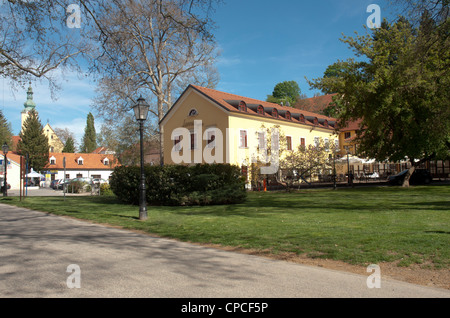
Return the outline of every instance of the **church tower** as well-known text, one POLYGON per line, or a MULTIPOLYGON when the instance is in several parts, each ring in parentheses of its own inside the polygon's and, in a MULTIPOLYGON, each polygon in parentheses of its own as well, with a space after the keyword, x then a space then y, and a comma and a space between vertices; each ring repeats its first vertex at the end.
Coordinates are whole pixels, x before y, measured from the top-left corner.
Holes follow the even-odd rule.
MULTIPOLYGON (((56 134, 53 129, 48 122, 43 129, 44 135, 47 137, 49 146, 49 152, 54 153, 61 153, 64 147, 64 144, 59 138, 56 134)), ((21 131, 23 130, 25 121, 26 121, 29 115, 29 112, 36 108, 36 104, 33 100, 33 91, 31 85, 31 81, 27 93, 27 99, 24 104, 24 108, 21 112, 21 131)))
POLYGON ((33 91, 31 85, 31 81, 27 93, 27 100, 24 104, 24 108, 21 113, 21 131, 23 128, 24 123, 28 117, 28 113, 32 110, 35 109, 36 105, 34 101, 33 100, 33 91))

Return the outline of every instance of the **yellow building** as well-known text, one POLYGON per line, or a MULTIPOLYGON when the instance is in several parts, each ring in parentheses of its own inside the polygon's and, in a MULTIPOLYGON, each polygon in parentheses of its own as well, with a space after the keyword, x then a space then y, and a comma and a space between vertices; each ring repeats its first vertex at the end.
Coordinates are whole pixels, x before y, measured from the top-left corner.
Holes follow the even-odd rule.
POLYGON ((63 143, 56 134, 53 129, 48 122, 43 129, 43 131, 48 140, 49 148, 49 152, 52 153, 61 153, 64 148, 64 144, 63 143))
POLYGON ((280 135, 286 138, 284 144, 287 150, 297 149, 301 145, 306 146, 317 143, 320 138, 326 141, 337 143, 338 139, 334 129, 335 119, 314 113, 263 101, 235 95, 194 85, 190 85, 184 92, 162 120, 164 164, 228 163, 240 166, 249 166, 255 156, 255 150, 262 148, 269 138, 264 133, 262 126, 268 128, 279 127, 280 135))
POLYGON ((357 134, 360 129, 361 121, 360 120, 356 121, 347 123, 346 127, 340 128, 339 131, 339 136, 340 154, 345 155, 348 153, 352 155, 357 155, 358 147, 357 134))

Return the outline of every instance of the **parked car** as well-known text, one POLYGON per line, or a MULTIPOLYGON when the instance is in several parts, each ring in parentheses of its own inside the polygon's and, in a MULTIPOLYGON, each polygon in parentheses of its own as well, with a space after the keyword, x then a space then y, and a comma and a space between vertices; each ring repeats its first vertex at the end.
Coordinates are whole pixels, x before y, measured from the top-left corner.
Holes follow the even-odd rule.
POLYGON ((58 184, 63 181, 61 180, 63 179, 56 179, 52 181, 51 180, 50 187, 50 188, 55 189, 59 188, 58 187, 58 184))
POLYGON ((62 190, 64 189, 64 185, 66 185, 66 189, 69 183, 70 183, 71 179, 64 179, 66 180, 61 179, 59 183, 57 184, 57 188, 58 190, 62 190))
MULTIPOLYGON (((409 179, 410 184, 429 184, 432 180, 432 176, 430 172, 428 170, 424 169, 415 169, 414 173, 411 175, 410 180, 409 179)), ((389 184, 394 185, 399 185, 403 184, 404 179, 408 170, 409 169, 407 169, 395 175, 389 176, 388 179, 389 184)))
POLYGON ((75 178, 70 180, 70 183, 79 182, 86 183, 92 185, 93 183, 93 178, 87 177, 84 177, 80 178, 75 178))
POLYGON ((109 183, 108 180, 101 178, 94 178, 93 181, 94 184, 100 184, 109 183))

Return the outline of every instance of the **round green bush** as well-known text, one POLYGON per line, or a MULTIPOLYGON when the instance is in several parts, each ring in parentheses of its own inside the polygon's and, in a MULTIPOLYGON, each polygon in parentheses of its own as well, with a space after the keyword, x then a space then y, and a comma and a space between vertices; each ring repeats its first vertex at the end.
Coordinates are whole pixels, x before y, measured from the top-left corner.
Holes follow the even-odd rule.
MULTIPOLYGON (((244 181, 240 173, 239 167, 227 164, 215 164, 211 165, 201 164, 191 166, 172 165, 160 166, 153 166, 147 165, 144 169, 145 173, 146 197, 148 204, 155 205, 204 205, 240 203, 245 201, 246 197, 246 192, 244 186, 244 181)), ((124 203, 135 204, 139 204, 140 174, 140 168, 135 166, 129 167, 120 166, 115 168, 110 179, 110 188, 115 195, 124 203)))

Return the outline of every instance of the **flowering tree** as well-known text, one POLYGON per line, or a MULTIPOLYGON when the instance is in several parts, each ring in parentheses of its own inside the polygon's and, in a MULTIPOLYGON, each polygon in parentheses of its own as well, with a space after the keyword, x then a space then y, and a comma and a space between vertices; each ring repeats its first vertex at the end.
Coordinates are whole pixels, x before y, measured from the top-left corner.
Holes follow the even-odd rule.
POLYGON ((315 145, 299 146, 296 150, 288 151, 283 156, 280 161, 280 168, 282 172, 281 179, 289 189, 296 181, 300 184, 301 180, 306 181, 306 179, 315 176, 313 175, 325 174, 333 172, 333 153, 335 148, 330 146, 327 141, 320 138, 315 145))

